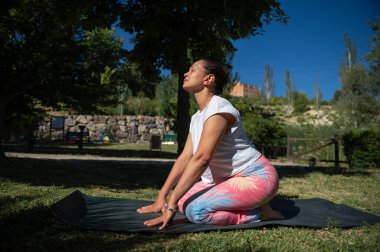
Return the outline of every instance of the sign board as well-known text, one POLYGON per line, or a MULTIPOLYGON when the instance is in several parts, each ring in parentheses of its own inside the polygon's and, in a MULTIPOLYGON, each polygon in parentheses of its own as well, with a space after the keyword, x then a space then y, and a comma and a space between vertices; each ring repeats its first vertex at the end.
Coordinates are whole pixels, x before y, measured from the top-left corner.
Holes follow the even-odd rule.
POLYGON ((51 129, 64 129, 64 123, 65 119, 64 117, 56 116, 52 116, 51 119, 51 129))

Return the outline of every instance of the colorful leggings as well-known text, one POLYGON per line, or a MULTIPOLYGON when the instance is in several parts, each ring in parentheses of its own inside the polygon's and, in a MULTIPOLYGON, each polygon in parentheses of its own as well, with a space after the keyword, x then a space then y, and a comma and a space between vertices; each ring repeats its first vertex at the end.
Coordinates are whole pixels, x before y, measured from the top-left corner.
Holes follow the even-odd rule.
POLYGON ((181 199, 178 203, 180 211, 185 214, 188 219, 193 223, 223 225, 241 224, 260 221, 260 214, 259 207, 269 202, 275 195, 278 189, 279 183, 278 174, 273 166, 263 155, 246 169, 219 183, 210 186, 201 181, 195 184, 181 199))

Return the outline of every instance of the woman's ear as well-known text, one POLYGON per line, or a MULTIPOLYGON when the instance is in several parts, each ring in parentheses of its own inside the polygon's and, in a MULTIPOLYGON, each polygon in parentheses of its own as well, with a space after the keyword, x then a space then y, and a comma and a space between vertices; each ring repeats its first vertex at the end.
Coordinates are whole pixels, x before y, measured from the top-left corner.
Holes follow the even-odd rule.
POLYGON ((215 81, 215 76, 213 74, 209 74, 204 78, 204 82, 206 86, 212 85, 215 81))

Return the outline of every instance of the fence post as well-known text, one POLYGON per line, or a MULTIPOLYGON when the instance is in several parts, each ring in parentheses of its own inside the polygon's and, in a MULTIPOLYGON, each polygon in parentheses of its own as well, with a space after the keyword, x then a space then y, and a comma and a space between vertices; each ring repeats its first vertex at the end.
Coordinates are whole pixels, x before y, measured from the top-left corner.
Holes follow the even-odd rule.
POLYGON ((339 168, 339 140, 338 135, 334 135, 334 139, 333 140, 334 144, 335 156, 335 167, 338 168, 339 168))
POLYGON ((82 125, 77 126, 79 127, 80 131, 78 143, 78 150, 81 151, 83 150, 83 132, 85 128, 85 127, 86 126, 82 125))

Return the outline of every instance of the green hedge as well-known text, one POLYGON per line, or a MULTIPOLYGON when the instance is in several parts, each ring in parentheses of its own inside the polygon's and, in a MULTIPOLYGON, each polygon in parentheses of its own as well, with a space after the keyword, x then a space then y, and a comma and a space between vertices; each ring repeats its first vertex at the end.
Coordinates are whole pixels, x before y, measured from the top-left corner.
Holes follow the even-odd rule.
POLYGON ((246 133, 249 139, 255 144, 259 151, 263 152, 266 157, 271 158, 275 158, 278 156, 282 156, 286 155, 286 133, 284 128, 284 124, 278 120, 270 118, 264 118, 258 115, 252 114, 246 114, 243 119, 243 126, 246 133))
POLYGON ((344 154, 346 155, 348 163, 350 168, 356 169, 371 168, 380 168, 380 129, 367 129, 365 130, 355 130, 347 133, 343 135, 342 140, 343 138, 344 154))

